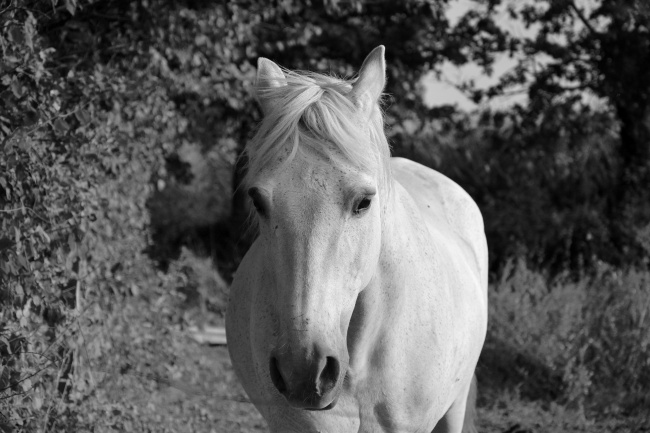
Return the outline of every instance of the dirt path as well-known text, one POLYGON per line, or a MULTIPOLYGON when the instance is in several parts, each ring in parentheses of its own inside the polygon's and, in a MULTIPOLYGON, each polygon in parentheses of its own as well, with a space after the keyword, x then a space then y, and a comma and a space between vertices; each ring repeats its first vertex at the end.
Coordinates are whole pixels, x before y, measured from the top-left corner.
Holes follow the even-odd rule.
POLYGON ((183 412, 191 417, 185 419, 178 427, 178 432, 231 432, 254 433, 268 432, 265 422, 252 404, 247 401, 247 396, 235 376, 226 347, 197 346, 192 344, 191 348, 193 359, 186 358, 187 365, 181 380, 175 382, 172 388, 168 388, 169 398, 166 403, 165 413, 169 414, 181 408, 179 415, 183 412))
MULTIPOLYGON (((162 344, 170 344, 166 351, 161 349, 150 359, 138 359, 139 365, 133 365, 132 371, 143 371, 149 374, 126 373, 114 375, 107 381, 90 406, 95 412, 87 414, 95 432, 205 433, 269 433, 265 422, 246 396, 234 373, 226 347, 200 346, 181 332, 165 342, 157 341, 155 346, 160 348, 162 344), (172 358, 162 353, 170 350, 175 354, 172 358)), ((533 402, 524 402, 515 395, 508 396, 503 394, 487 407, 478 408, 478 431, 482 433, 611 432, 650 432, 649 423, 618 418, 597 422, 580 419, 575 412, 554 404, 549 405, 533 402)))

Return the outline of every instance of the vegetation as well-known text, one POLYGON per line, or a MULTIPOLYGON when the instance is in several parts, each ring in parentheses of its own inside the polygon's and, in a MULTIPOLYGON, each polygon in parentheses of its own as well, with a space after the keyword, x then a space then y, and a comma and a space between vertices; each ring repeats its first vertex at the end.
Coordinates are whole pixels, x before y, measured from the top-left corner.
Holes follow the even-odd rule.
MULTIPOLYGON (((598 207, 600 217, 577 216, 577 220, 586 220, 590 240, 574 239, 569 254, 574 260, 578 255, 588 262, 595 258, 620 266, 645 260, 647 256, 637 231, 647 229, 650 215, 648 184, 650 180, 650 116, 650 78, 646 72, 650 54, 650 6, 642 1, 601 0, 585 7, 574 1, 545 1, 526 4, 491 0, 482 2, 487 8, 486 13, 469 12, 460 26, 468 26, 478 19, 494 22, 496 9, 501 3, 511 16, 538 30, 534 36, 519 37, 502 30, 495 24, 488 26, 496 38, 502 40, 518 60, 518 64, 487 92, 475 92, 475 97, 480 98, 487 94, 498 94, 531 81, 527 92, 532 103, 526 113, 532 122, 541 124, 539 138, 546 138, 546 154, 568 156, 569 161, 591 159, 594 165, 587 172, 588 179, 579 180, 581 193, 569 195, 574 201, 574 212, 579 212, 585 200, 602 202, 598 207), (584 93, 601 98, 604 105, 593 114, 585 108, 584 93), (614 142, 604 143, 597 138, 609 135, 605 129, 611 129, 615 136, 614 142), (606 119, 599 111, 605 111, 612 119, 606 119), (604 147, 608 153, 606 157, 601 153, 604 147), (533 58, 544 58, 541 64, 533 58), (567 102, 572 109, 567 113, 567 102), (554 147, 554 142, 565 148, 554 147)), ((553 207, 561 212, 572 205, 562 204, 553 207)), ((483 54, 491 47, 482 45, 476 52, 483 54)), ((532 147, 537 140, 532 137, 526 141, 532 147)), ((555 248, 543 250, 545 255, 550 255, 555 248)), ((537 128, 528 126, 526 130, 534 133, 537 128)), ((548 167, 561 169, 556 162, 548 167)), ((585 230, 575 230, 579 238, 585 230)))
POLYGON ((594 410, 605 413, 631 416, 636 413, 647 418, 650 365, 648 354, 650 339, 648 319, 650 312, 649 273, 636 271, 621 272, 605 266, 598 268, 593 276, 575 281, 559 278, 552 283, 520 263, 507 265, 500 280, 495 282, 490 293, 490 321, 487 341, 479 368, 489 389, 496 389, 499 384, 516 391, 525 399, 554 401, 576 411, 583 420, 589 419, 594 410))
POLYGON ((541 29, 534 40, 516 39, 494 23, 499 1, 486 1, 453 27, 444 15, 446 1, 263 2, 255 0, 224 2, 141 0, 0 0, 0 421, 1 432, 120 430, 151 431, 260 431, 263 427, 243 399, 222 352, 198 347, 186 338, 188 325, 222 321, 229 281, 251 238, 243 230, 246 201, 235 192, 241 173, 235 161, 260 116, 251 92, 257 56, 267 56, 286 66, 351 75, 373 46, 386 44, 389 68, 388 132, 395 154, 408 156, 442 171, 460 183, 477 200, 485 218, 491 254, 490 330, 479 368, 481 415, 486 430, 536 431, 540 426, 568 430, 647 430, 650 387, 650 224, 648 126, 647 39, 649 14, 643 2, 603 0, 590 12, 569 1, 536 2, 537 7, 513 9, 512 13, 541 29), (525 52, 514 73, 476 99, 504 92, 530 75, 525 57, 542 52, 556 60, 535 72, 527 106, 469 116, 449 108, 429 109, 421 100, 419 78, 444 59, 460 64, 472 60, 490 69, 497 51, 525 52), (597 109, 583 103, 574 89, 587 88, 604 99, 597 109))

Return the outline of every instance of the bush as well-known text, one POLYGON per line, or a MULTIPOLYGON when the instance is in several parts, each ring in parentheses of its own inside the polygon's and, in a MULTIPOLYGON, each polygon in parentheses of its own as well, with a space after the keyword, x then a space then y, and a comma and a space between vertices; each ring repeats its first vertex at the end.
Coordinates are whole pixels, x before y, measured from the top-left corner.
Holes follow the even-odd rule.
POLYGON ((4 431, 71 431, 76 417, 67 410, 93 392, 95 381, 81 367, 108 352, 111 342, 96 333, 98 324, 110 317, 112 300, 137 295, 144 287, 157 287, 150 272, 134 271, 146 261, 140 252, 146 247, 147 216, 143 202, 151 193, 150 179, 162 161, 164 142, 173 140, 181 122, 172 121, 172 109, 164 90, 153 80, 142 80, 149 72, 143 51, 124 53, 119 60, 104 63, 100 57, 130 36, 103 15, 120 6, 109 2, 106 10, 97 11, 95 3, 82 10, 97 26, 89 35, 92 21, 75 20, 77 2, 70 0, 58 6, 49 2, 0 2, 0 43, 3 53, 0 69, 0 319, 0 428, 4 431), (130 273, 140 275, 125 285, 123 275, 130 273), (68 56, 73 47, 78 56, 68 56))
POLYGON ((518 387, 523 397, 553 401, 591 415, 607 413, 646 413, 650 399, 650 272, 632 271, 622 272, 602 264, 595 275, 576 280, 562 275, 549 284, 545 277, 528 269, 523 261, 506 266, 502 279, 493 284, 489 293, 489 327, 485 350, 480 361, 480 370, 487 384, 498 385, 499 378, 509 383, 511 388, 518 387))
POLYGON ((616 152, 619 145, 618 125, 610 112, 582 107, 573 100, 539 107, 516 108, 511 112, 486 112, 477 117, 436 111, 437 119, 425 121, 412 131, 395 131, 396 153, 417 160, 442 172, 458 182, 476 201, 483 213, 490 252, 490 268, 497 274, 507 261, 524 257, 531 268, 548 271, 552 276, 568 269, 577 275, 592 269, 600 260, 616 267, 649 265, 648 256, 644 249, 641 234, 648 224, 650 197, 636 197, 620 205, 617 187, 621 161, 616 152))

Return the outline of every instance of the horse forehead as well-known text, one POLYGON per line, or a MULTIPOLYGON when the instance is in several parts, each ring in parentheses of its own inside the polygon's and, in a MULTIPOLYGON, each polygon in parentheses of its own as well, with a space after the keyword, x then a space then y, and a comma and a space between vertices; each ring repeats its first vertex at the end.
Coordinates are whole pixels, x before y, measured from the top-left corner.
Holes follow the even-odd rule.
POLYGON ((350 187, 361 174, 349 163, 337 159, 327 158, 316 158, 302 155, 294 160, 289 166, 280 171, 275 187, 279 196, 320 201, 327 199, 335 199, 342 198, 346 189, 350 187))
POLYGON ((292 173, 285 173, 284 182, 276 183, 273 194, 273 201, 278 215, 295 220, 307 220, 313 222, 329 213, 330 208, 338 208, 345 198, 344 178, 335 179, 336 172, 321 169, 303 168, 292 173))
POLYGON ((296 230, 302 233, 313 233, 342 227, 338 222, 349 196, 350 186, 353 181, 348 173, 339 167, 334 167, 321 164, 292 164, 291 168, 281 172, 274 183, 272 195, 273 199, 273 214, 280 223, 280 227, 291 231, 296 230))

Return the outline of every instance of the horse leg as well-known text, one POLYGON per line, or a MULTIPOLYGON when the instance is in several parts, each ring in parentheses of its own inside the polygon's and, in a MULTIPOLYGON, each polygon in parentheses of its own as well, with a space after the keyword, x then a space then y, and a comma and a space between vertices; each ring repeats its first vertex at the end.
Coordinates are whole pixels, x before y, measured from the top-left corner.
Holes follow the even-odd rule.
POLYGON ((474 376, 466 391, 461 394, 438 423, 432 433, 477 433, 476 427, 474 423, 475 418, 477 389, 476 376, 474 376))

